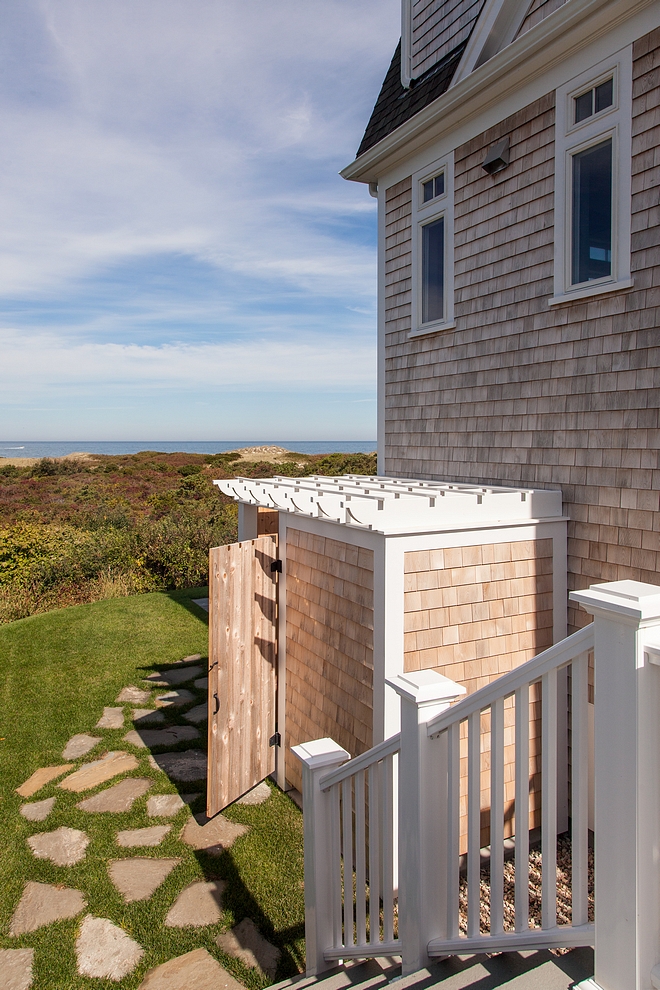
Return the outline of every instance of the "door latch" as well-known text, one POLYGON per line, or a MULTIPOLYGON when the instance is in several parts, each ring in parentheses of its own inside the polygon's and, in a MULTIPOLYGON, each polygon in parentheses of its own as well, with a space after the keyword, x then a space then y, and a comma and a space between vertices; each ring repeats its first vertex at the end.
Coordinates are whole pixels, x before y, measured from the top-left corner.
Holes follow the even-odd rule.
POLYGON ((269 747, 281 746, 281 735, 279 732, 275 732, 269 739, 269 747))
POLYGON ((277 559, 272 561, 270 567, 271 572, 282 573, 282 559, 277 559))

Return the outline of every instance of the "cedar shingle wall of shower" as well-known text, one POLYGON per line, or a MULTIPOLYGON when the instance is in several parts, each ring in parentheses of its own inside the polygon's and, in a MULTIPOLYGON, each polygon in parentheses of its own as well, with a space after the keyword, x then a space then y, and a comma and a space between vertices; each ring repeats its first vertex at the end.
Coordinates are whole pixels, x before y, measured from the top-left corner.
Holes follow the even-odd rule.
POLYGON ((287 527, 286 552, 286 778, 298 791, 302 789, 300 763, 290 752, 291 746, 321 737, 330 736, 354 757, 372 747, 373 702, 373 551, 287 527))

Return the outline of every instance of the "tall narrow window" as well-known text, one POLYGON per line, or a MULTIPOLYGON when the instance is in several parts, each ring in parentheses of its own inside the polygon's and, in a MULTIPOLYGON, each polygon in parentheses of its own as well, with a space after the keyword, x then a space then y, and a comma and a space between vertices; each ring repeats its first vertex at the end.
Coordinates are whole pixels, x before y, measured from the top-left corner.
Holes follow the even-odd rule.
POLYGON ((412 275, 411 336, 425 335, 454 327, 453 270, 453 219, 454 213, 453 154, 432 162, 412 175, 412 275))
POLYGON ((575 154, 572 160, 572 182, 573 186, 572 207, 572 285, 612 276, 612 139, 608 140, 575 154))
POLYGON ((555 106, 555 196, 554 227, 555 241, 554 294, 548 301, 550 307, 630 289, 634 283, 631 271, 632 118, 632 44, 616 54, 586 70, 557 88, 555 106))
POLYGON ((445 229, 444 216, 437 220, 422 227, 422 323, 442 320, 444 316, 444 233, 445 229))

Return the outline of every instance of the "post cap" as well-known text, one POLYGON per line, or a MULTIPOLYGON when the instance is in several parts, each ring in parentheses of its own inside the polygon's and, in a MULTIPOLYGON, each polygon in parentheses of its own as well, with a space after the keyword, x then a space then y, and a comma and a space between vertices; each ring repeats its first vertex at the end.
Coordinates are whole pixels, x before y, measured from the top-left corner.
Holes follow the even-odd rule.
POLYGON ((427 705, 452 700, 467 693, 465 686, 459 684, 433 670, 423 670, 396 675, 391 678, 386 678, 386 684, 395 690, 401 696, 419 705, 427 705))
POLYGON ((339 765, 350 759, 350 754, 332 739, 327 737, 300 744, 291 748, 291 752, 305 765, 312 769, 339 765))
POLYGON ((660 618, 660 587, 631 580, 619 581, 593 585, 588 589, 571 592, 568 598, 580 604, 591 614, 598 612, 609 612, 640 621, 660 618))

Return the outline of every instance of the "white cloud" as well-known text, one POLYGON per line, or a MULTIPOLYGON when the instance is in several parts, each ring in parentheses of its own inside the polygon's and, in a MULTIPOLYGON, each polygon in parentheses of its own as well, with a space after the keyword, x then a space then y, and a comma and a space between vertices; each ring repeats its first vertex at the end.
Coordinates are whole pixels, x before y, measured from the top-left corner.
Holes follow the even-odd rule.
POLYGON ((296 387, 308 388, 312 382, 317 389, 334 391, 372 389, 375 383, 371 342, 364 340, 346 340, 339 347, 335 341, 271 338, 191 344, 184 342, 153 345, 81 342, 46 333, 32 336, 6 331, 0 333, 0 390, 7 401, 12 394, 23 402, 26 392, 40 392, 56 381, 57 387, 71 390, 136 385, 156 389, 168 388, 185 389, 224 388, 275 391, 296 387))
POLYGON ((319 276, 329 293, 373 293, 373 266, 370 250, 351 248, 348 238, 319 229, 318 223, 374 209, 363 188, 348 186, 335 173, 352 155, 367 117, 370 97, 365 86, 392 45, 394 0, 222 0, 114 0, 109 5, 78 0, 27 1, 32 35, 38 39, 42 78, 26 99, 9 70, 0 84, 0 125, 4 134, 0 158, 0 294, 52 291, 63 280, 87 276, 118 260, 161 250, 197 255, 224 270, 235 270, 266 278, 276 276, 307 291, 319 292, 319 276))
MULTIPOLYGON (((398 35, 399 0, 27 0, 10 0, 4 7, 0 52, 0 309, 0 415, 20 409, 21 395, 40 397, 29 430, 49 429, 49 415, 58 403, 58 434, 67 433, 66 395, 77 396, 71 423, 88 415, 83 393, 102 404, 106 395, 158 394, 179 389, 188 399, 154 400, 149 416, 167 414, 182 432, 199 436, 188 396, 197 389, 232 388, 269 428, 302 419, 292 395, 353 392, 372 393, 375 374, 375 205, 364 187, 344 182, 336 173, 354 155, 398 35), (260 407, 259 392, 291 389, 278 408, 260 407)), ((124 431, 140 427, 132 412, 124 431)), ((333 431, 326 415, 320 431, 333 431)))

